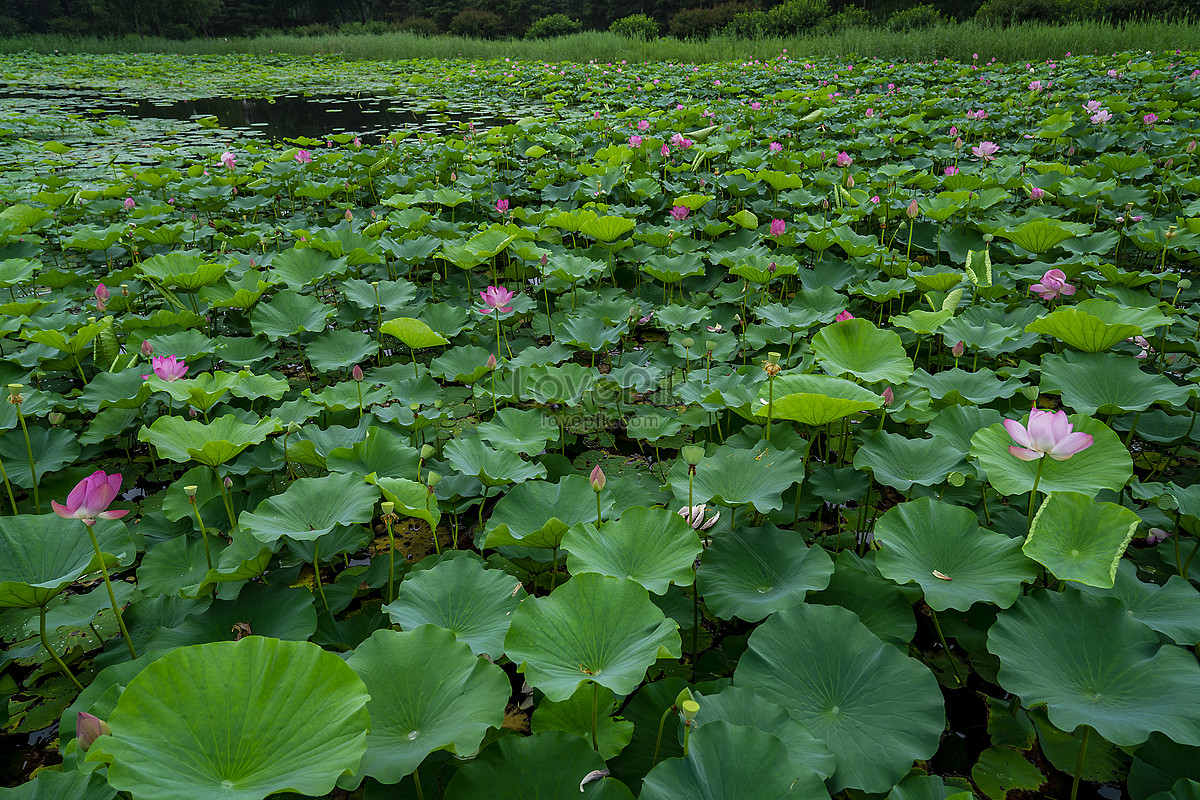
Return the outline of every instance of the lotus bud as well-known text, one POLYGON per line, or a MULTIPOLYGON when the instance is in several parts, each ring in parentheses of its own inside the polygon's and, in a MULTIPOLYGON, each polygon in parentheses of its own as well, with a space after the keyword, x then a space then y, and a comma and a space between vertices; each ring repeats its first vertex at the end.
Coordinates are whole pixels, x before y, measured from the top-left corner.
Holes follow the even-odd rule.
POLYGON ((440 481, 442 477, 439 473, 432 471, 428 471, 426 478, 426 483, 431 491, 440 481))
POLYGON ((65 419, 65 415, 60 412, 51 412, 48 416, 48 420, 52 426, 57 426, 62 424, 65 419))
POLYGON ((682 346, 686 348, 691 348, 695 343, 693 337, 684 337, 681 341, 682 346))
POLYGON ((352 370, 351 375, 352 379, 357 382, 361 382, 364 378, 364 374, 361 368, 358 364, 355 364, 352 370))
POLYGON ((589 478, 593 491, 598 493, 604 489, 606 482, 606 476, 598 463, 590 473, 589 478))
POLYGON ((694 720, 696 715, 700 709, 700 705, 694 700, 685 700, 681 705, 682 714, 685 724, 690 725, 694 720))
POLYGON ((497 362, 496 358, 494 354, 489 354, 486 365, 489 370, 494 370, 497 366, 497 362))
POLYGON ((855 184, 854 179, 852 175, 847 175, 845 182, 846 188, 850 189, 854 188, 855 184))
POLYGON ((953 346, 951 351, 953 356, 956 358, 958 358, 962 356, 965 350, 965 345, 963 341, 959 341, 958 343, 953 346))
POLYGON ((539 260, 540 265, 544 267, 548 264, 548 258, 546 254, 542 254, 539 260))
POLYGON ((94 295, 98 302, 105 302, 112 296, 110 291, 102 282, 95 287, 94 295))
POLYGON ((432 456, 434 452, 434 447, 428 444, 424 444, 421 448, 420 453, 420 458, 422 461, 426 460, 432 456))
POLYGON ((894 393, 892 387, 888 386, 883 391, 882 395, 884 407, 890 407, 894 401, 894 393))
POLYGON ((1189 142, 1189 144, 1185 148, 1185 153, 1190 154, 1194 152, 1196 148, 1196 140, 1194 139, 1189 142))
POLYGON ((961 150, 963 146, 963 141, 961 137, 955 139, 953 145, 956 150, 961 150))
POLYGON ((916 219, 919 212, 919 208, 917 199, 913 197, 906 210, 906 215, 911 219, 916 219))
POLYGON ((85 712, 78 713, 76 730, 79 751, 86 752, 98 737, 111 734, 111 729, 107 723, 95 716, 85 712))
POLYGON ((198 485, 189 485, 183 487, 185 494, 190 498, 194 498, 198 490, 198 485))
POLYGON ((689 467, 695 468, 704 457, 704 447, 700 445, 686 445, 680 448, 680 456, 689 467))
POLYGON ((230 477, 226 476, 223 480, 223 484, 226 490, 233 488, 233 482, 230 477))
POLYGON ((345 221, 349 222, 353 220, 353 215, 350 209, 347 208, 344 215, 345 221))

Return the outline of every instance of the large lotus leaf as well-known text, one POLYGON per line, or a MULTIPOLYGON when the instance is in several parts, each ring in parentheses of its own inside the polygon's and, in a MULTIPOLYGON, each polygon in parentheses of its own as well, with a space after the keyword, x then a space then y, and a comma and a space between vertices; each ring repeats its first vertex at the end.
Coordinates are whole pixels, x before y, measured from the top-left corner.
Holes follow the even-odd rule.
MULTIPOLYGON (((545 481, 529 481, 514 487, 498 501, 489 520, 485 547, 517 546, 544 548, 557 548, 572 525, 596 519, 596 498, 588 479, 578 475, 567 475, 556 484, 545 481)), ((611 509, 611 500, 607 501, 602 492, 602 505, 611 509)))
POLYGON ((584 393, 595 386, 597 379, 596 371, 575 363, 569 363, 559 366, 547 365, 539 366, 523 371, 524 384, 520 392, 541 403, 562 403, 572 407, 578 405, 584 393))
POLYGON ((1179 780, 1184 778, 1200 782, 1200 747, 1190 747, 1173 742, 1161 733, 1154 733, 1146 742, 1136 750, 1128 774, 1127 791, 1134 800, 1144 800, 1156 792, 1167 791, 1179 780))
POLYGON ((550 441, 557 441, 560 435, 560 429, 556 422, 539 409, 522 410, 513 408, 502 408, 488 421, 478 426, 479 436, 495 448, 519 454, 535 456, 541 453, 550 441))
MULTIPOLYGON (((338 283, 338 288, 346 298, 362 309, 391 308, 401 307, 410 304, 416 297, 418 289, 413 283, 402 279, 391 281, 381 281, 375 284, 362 280, 354 279, 338 283)), ((421 257, 432 255, 432 249, 421 257)))
POLYGON ((615 719, 612 715, 617 705, 612 692, 595 684, 586 684, 580 686, 568 701, 556 702, 546 699, 539 703, 532 716, 530 730, 534 733, 546 731, 563 731, 581 736, 590 740, 593 709, 594 705, 596 710, 596 739, 598 751, 605 760, 614 758, 630 743, 634 729, 634 723, 621 719, 615 719))
POLYGON ((852 612, 836 606, 800 605, 774 613, 750 635, 748 648, 737 666, 734 682, 780 704, 832 750, 837 760, 836 771, 827 783, 833 792, 852 787, 868 792, 886 792, 907 773, 915 761, 929 758, 937 749, 945 723, 944 704, 934 676, 924 665, 879 640, 852 612))
POLYGON ((971 371, 955 368, 941 371, 932 375, 922 369, 917 370, 909 379, 909 385, 917 386, 927 389, 933 398, 949 403, 972 407, 989 403, 999 398, 1011 397, 1022 385, 1019 380, 1011 379, 1002 382, 992 370, 982 369, 971 371))
POLYGON ((802 537, 794 531, 783 531, 770 524, 754 528, 743 528, 718 534, 711 545, 704 551, 697 575, 699 590, 708 608, 722 620, 734 617, 750 622, 757 622, 773 612, 804 602, 807 591, 826 589, 834 570, 832 559, 822 547, 808 547, 802 537))
POLYGON ((971 776, 974 783, 986 797, 1002 800, 1012 791, 1032 792, 1040 788, 1046 781, 1045 775, 1023 755, 1011 748, 994 746, 988 748, 981 753, 977 762, 971 770, 971 776))
POLYGON ((603 216, 585 221, 579 229, 583 234, 597 239, 602 242, 609 243, 635 229, 636 221, 625 217, 617 216, 603 216))
POLYGON ((1110 502, 1095 503, 1087 494, 1065 491, 1054 493, 1044 501, 1035 515, 1023 548, 1025 555, 1043 565, 1057 578, 1108 589, 1113 586, 1119 562, 1141 521, 1134 511, 1110 502))
POLYGON ((202 373, 194 377, 173 381, 166 381, 155 375, 148 376, 148 383, 151 388, 167 392, 176 401, 192 406, 205 413, 241 379, 239 374, 218 371, 214 373, 202 373))
POLYGON ((660 508, 635 507, 624 510, 619 519, 609 521, 599 528, 589 523, 575 524, 564 537, 561 546, 568 551, 567 566, 570 574, 595 573, 636 581, 654 594, 663 595, 672 583, 683 586, 690 585, 694 579, 692 567, 702 548, 698 534, 679 514, 660 508))
POLYGON ((768 413, 768 400, 773 419, 796 421, 808 425, 819 426, 858 412, 880 408, 884 402, 880 396, 850 381, 823 375, 783 375, 775 379, 770 387, 766 381, 760 385, 759 394, 760 406, 755 413, 764 418, 768 413))
POLYGON ((1064 223, 1056 219, 1042 217, 1030 220, 1011 230, 1000 228, 995 231, 995 235, 1008 239, 1025 250, 1039 254, 1081 234, 1078 230, 1068 223, 1064 223))
POLYGON ((1163 375, 1141 370, 1139 361, 1130 355, 1111 353, 1082 353, 1069 350, 1060 355, 1048 354, 1042 358, 1040 387, 1044 391, 1056 391, 1061 394, 1064 404, 1079 413, 1093 415, 1099 412, 1108 415, 1128 411, 1142 411, 1157 402, 1171 408, 1184 407, 1195 390, 1179 386, 1163 375))
POLYGON ((316 285, 328 278, 345 272, 348 266, 345 258, 333 258, 327 253, 312 247, 295 247, 277 254, 271 262, 270 276, 275 283, 283 282, 290 290, 297 290, 309 285, 316 285))
POLYGON ((409 347, 415 349, 426 348, 450 343, 446 338, 429 327, 426 323, 411 317, 402 317, 385 322, 380 328, 381 332, 395 337, 409 347))
MULTIPOLYGON (((448 350, 432 360, 429 366, 432 374, 440 378, 469 385, 478 381, 490 371, 487 362, 490 352, 482 347, 461 345, 448 350)), ((507 408, 503 411, 515 410, 507 408)))
POLYGON ((1139 326, 1121 323, 1111 324, 1074 306, 1060 306, 1051 313, 1032 322, 1025 326, 1025 331, 1045 334, 1053 337, 1076 349, 1092 353, 1101 352, 1128 338, 1142 334, 1142 330, 1139 326))
POLYGON ((832 775, 836 765, 835 757, 824 742, 816 738, 798 721, 777 704, 748 689, 730 686, 715 694, 707 695, 693 694, 700 707, 695 718, 695 725, 699 727, 719 720, 733 725, 751 727, 777 736, 785 745, 791 760, 815 772, 823 779, 832 775))
POLYGON ((93 377, 83 389, 79 399, 79 407, 94 413, 100 410, 112 407, 126 409, 140 408, 154 391, 141 376, 141 369, 130 369, 123 372, 102 372, 93 377))
POLYGON ((313 594, 305 588, 253 583, 244 585, 234 600, 215 600, 204 612, 189 616, 179 625, 173 628, 160 627, 152 633, 147 643, 147 650, 172 649, 203 643, 234 640, 238 632, 237 623, 247 623, 254 635, 283 640, 307 641, 317 628, 317 616, 313 594))
POLYGON ((726 800, 731 797, 743 800, 820 800, 828 797, 820 778, 811 768, 790 759, 787 747, 777 736, 757 728, 731 724, 721 719, 699 727, 690 735, 688 754, 684 757, 664 760, 651 770, 644 781, 638 800, 726 800))
POLYGON ((329 532, 339 525, 353 525, 370 522, 374 513, 374 505, 379 497, 379 489, 353 474, 332 473, 319 478, 302 478, 295 481, 283 492, 268 498, 258 505, 254 512, 242 512, 238 522, 258 540, 269 544, 285 536, 301 541, 312 541, 329 532))
POLYGON ((271 416, 252 425, 243 422, 231 413, 207 423, 174 416, 161 416, 151 425, 139 430, 138 439, 153 445, 161 456, 177 463, 192 461, 214 468, 229 461, 251 445, 263 443, 268 435, 281 429, 281 423, 271 416))
POLYGON ((351 446, 335 448, 327 453, 326 462, 328 470, 336 472, 349 472, 364 476, 373 473, 379 476, 395 478, 408 478, 416 476, 420 456, 417 450, 405 444, 404 440, 392 433, 376 427, 369 427, 366 432, 365 438, 351 446))
POLYGON ((1080 415, 1071 415, 1069 419, 1076 431, 1093 435, 1093 445, 1062 461, 1044 457, 1037 461, 1023 461, 1009 453, 1009 447, 1015 444, 1002 424, 994 424, 977 432, 971 439, 971 457, 977 460, 992 487, 1004 495, 1018 495, 1032 491, 1040 462, 1044 462, 1038 489, 1044 493, 1071 491, 1094 496, 1104 489, 1119 491, 1132 475, 1132 459, 1115 432, 1097 420, 1080 415))
POLYGON ((378 349, 378 343, 365 333, 346 329, 339 329, 321 334, 305 347, 304 355, 315 370, 322 372, 326 372, 350 367, 373 357, 378 349))
POLYGON ((377 485, 382 493, 384 500, 395 503, 396 513, 425 520, 429 525, 431 530, 436 529, 441 519, 441 512, 436 497, 425 484, 403 478, 378 477, 375 473, 370 473, 365 476, 367 482, 377 485))
POLYGON ((292 291, 282 291, 271 300, 257 304, 250 316, 251 328, 256 335, 263 335, 272 341, 301 333, 317 333, 324 330, 329 317, 335 313, 335 308, 311 295, 301 295, 292 291))
POLYGON ((546 467, 539 463, 528 462, 512 452, 495 450, 487 446, 477 437, 455 437, 444 447, 444 456, 458 472, 477 478, 487 486, 494 487, 546 477, 546 467))
POLYGON ((355 777, 342 780, 343 788, 354 788, 366 775, 386 784, 396 783, 412 772, 431 751, 446 749, 465 757, 478 748, 489 727, 500 728, 511 689, 506 673, 485 659, 478 658, 466 644, 455 640, 454 634, 430 624, 408 631, 379 630, 357 647, 346 662, 362 678, 370 695, 371 730, 367 738, 367 749, 355 777))
POLYGON ((948 447, 937 438, 919 439, 880 430, 871 434, 855 454, 853 461, 855 469, 870 468, 877 482, 906 493, 914 484, 929 486, 943 481, 951 472, 967 470, 967 464, 960 453, 948 447))
POLYGON ((914 371, 913 363, 906 353, 899 335, 893 331, 880 329, 868 320, 855 318, 829 324, 812 336, 811 345, 823 370, 834 376, 848 375, 867 383, 884 382, 895 385, 903 384, 914 371))
MULTIPOLYGON (((888 793, 885 800, 974 800, 975 796, 973 791, 946 783, 940 776, 927 775, 914 771, 888 793)), ((967 784, 964 778, 952 778, 951 780, 967 784)))
POLYGON ((916 623, 911 602, 895 583, 882 577, 871 561, 858 557, 852 550, 844 550, 836 557, 834 573, 827 588, 812 594, 808 602, 842 607, 852 611, 869 630, 886 643, 906 649, 916 631, 916 623))
POLYGON ((31 608, 44 605, 60 592, 88 571, 96 560, 95 552, 83 524, 76 520, 65 520, 55 515, 22 515, 0 517, 0 607, 31 608))
MULTIPOLYGON (((743 449, 724 445, 697 465, 692 488, 693 504, 713 502, 734 507, 750 503, 760 514, 783 508, 782 492, 802 480, 804 471, 802 454, 792 449, 779 449, 761 441, 755 449, 743 449)), ((681 504, 686 504, 689 497, 689 481, 687 467, 680 460, 668 475, 674 495, 681 504)))
POLYGON ((152 663, 128 683, 108 721, 113 733, 96 740, 87 754, 87 761, 108 763, 108 784, 137 798, 170 797, 176 800, 259 800, 279 791, 321 796, 331 791, 340 775, 354 772, 363 756, 370 722, 366 708, 368 693, 362 681, 342 659, 313 644, 249 636, 240 641, 212 643, 174 650, 152 663))
POLYGON ((435 625, 450 631, 461 641, 468 645, 475 655, 486 655, 495 662, 503 652, 504 638, 510 627, 512 613, 526 596, 519 581, 500 570, 486 569, 476 557, 444 558, 431 568, 411 572, 398 586, 396 600, 384 607, 393 622, 406 631, 424 625, 435 625))
POLYGON ((980 429, 1002 421, 1002 415, 993 409, 979 408, 972 406, 955 405, 939 411, 937 415, 929 424, 926 431, 929 436, 940 441, 947 447, 951 447, 965 457, 969 454, 972 436, 980 429))
POLYGON ((138 264, 138 269, 146 276, 171 288, 194 291, 202 287, 213 285, 226 274, 227 266, 206 262, 205 254, 200 254, 193 251, 176 251, 150 257, 138 264))
POLYGON ((1137 578, 1137 568, 1130 560, 1120 560, 1114 586, 1109 590, 1080 585, 1079 590, 1092 596, 1115 596, 1122 600, 1130 617, 1169 637, 1178 644, 1190 646, 1200 642, 1200 594, 1192 584, 1178 575, 1171 575, 1164 585, 1143 582, 1137 578))
POLYGON ((1063 731, 1074 731, 1081 725, 1089 725, 1103 738, 1122 747, 1141 744, 1156 730, 1182 744, 1200 745, 1200 704, 1184 701, 1200 692, 1200 669, 1191 653, 1174 645, 1163 645, 1155 631, 1129 617, 1123 602, 1113 597, 1091 597, 1079 592, 1042 592, 1020 598, 1011 609, 1001 612, 988 634, 987 649, 1000 658, 999 685, 1021 698, 1023 706, 1045 705, 1050 722, 1063 731))
POLYGON ((447 786, 444 800, 563 800, 578 798, 582 800, 634 800, 631 791, 617 779, 606 777, 583 784, 584 779, 595 771, 606 769, 605 760, 591 746, 590 742, 577 735, 559 731, 547 731, 529 736, 506 736, 483 750, 478 757, 458 770, 447 786))
POLYGON ((968 509, 927 498, 893 506, 877 520, 874 540, 881 546, 875 562, 883 576, 901 584, 915 582, 922 588, 926 602, 936 611, 951 609, 966 611, 976 602, 988 602, 1003 608, 1011 606, 1021 592, 1022 584, 1033 581, 1038 575, 1036 564, 1021 553, 1021 540, 981 529, 975 514, 968 509))
POLYGON ((644 680, 646 671, 659 656, 679 658, 681 643, 676 623, 651 602, 645 588, 635 582, 591 573, 574 576, 546 598, 527 597, 515 612, 505 642, 505 652, 534 687, 542 690, 549 699, 562 702, 572 696, 579 684, 590 679, 620 695, 629 694, 644 680))
POLYGON ((117 790, 111 787, 104 779, 102 773, 86 773, 78 770, 62 771, 47 769, 38 772, 33 780, 10 789, 0 788, 0 800, 112 800, 117 797, 117 790))
POLYGON ((1180 779, 1170 790, 1157 793, 1151 796, 1148 800, 1200 800, 1200 782, 1186 779, 1180 779))
MULTIPOLYGON (((34 425, 28 425, 29 445, 32 450, 34 465, 39 485, 45 475, 73 462, 79 457, 81 450, 74 433, 68 429, 56 427, 44 428, 34 425)), ((9 481, 16 486, 30 488, 34 485, 29 453, 23 436, 16 432, 0 437, 0 457, 9 481)))

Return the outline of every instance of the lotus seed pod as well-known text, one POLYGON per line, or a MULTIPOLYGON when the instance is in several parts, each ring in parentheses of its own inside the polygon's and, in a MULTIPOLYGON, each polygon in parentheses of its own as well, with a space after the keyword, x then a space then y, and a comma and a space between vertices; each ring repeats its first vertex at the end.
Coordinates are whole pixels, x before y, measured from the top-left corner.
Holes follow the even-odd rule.
POLYGON ((54 426, 61 425, 65 419, 65 415, 60 412, 51 412, 48 416, 48 421, 54 426))
POLYGON ((960 472, 952 472, 948 477, 948 482, 955 487, 962 487, 965 483, 965 476, 960 472))
POLYGON ((1021 392, 1026 399, 1032 401, 1036 401, 1040 393, 1038 387, 1032 386, 1022 387, 1021 392))
POLYGON ((426 483, 431 491, 440 481, 442 477, 439 473, 432 471, 428 471, 426 478, 426 483))
POLYGON ((690 724, 695 718, 700 709, 700 705, 694 700, 687 700, 682 703, 681 707, 683 714, 684 721, 690 724))
POLYGON ((778 365, 781 354, 777 352, 767 352, 767 363, 771 365, 778 365))
POLYGON ((381 502, 381 511, 383 516, 389 516, 394 513, 395 503, 390 501, 381 502))
POLYGON ((682 346, 686 348, 691 348, 695 343, 693 338, 689 337, 684 337, 681 341, 682 346))
POLYGON ((706 350, 711 353, 716 349, 717 343, 712 340, 707 340, 705 343, 706 350))
POLYGON ((1172 511, 1178 508, 1179 504, 1177 498, 1169 494, 1164 494, 1157 497, 1155 501, 1156 506, 1161 510, 1166 511, 1172 511))
POLYGON ((190 485, 182 487, 185 493, 189 498, 195 497, 198 489, 198 485, 190 485))
POLYGON ((1185 278, 1178 281, 1178 288, 1185 291, 1191 288, 1191 281, 1185 278))
POLYGON ((420 453, 420 457, 422 461, 426 460, 432 456, 434 452, 434 447, 428 444, 424 444, 421 448, 420 453))
POLYGON ((700 445, 686 445, 680 448, 680 455, 686 464, 692 467, 697 466, 704 457, 704 447, 700 445))

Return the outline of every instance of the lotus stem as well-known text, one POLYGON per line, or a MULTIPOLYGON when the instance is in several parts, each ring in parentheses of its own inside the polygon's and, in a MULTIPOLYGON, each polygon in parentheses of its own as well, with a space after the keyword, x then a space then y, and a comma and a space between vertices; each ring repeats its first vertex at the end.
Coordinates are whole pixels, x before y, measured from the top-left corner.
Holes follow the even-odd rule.
POLYGON ((201 535, 204 546, 207 564, 209 570, 213 570, 210 547, 208 540, 206 527, 202 518, 198 504, 196 502, 194 493, 189 496, 189 502, 192 507, 201 530, 201 535))
POLYGON ((599 752, 597 731, 598 725, 598 683, 591 681, 593 689, 591 728, 591 734, 593 749, 599 752))
POLYGON ((323 588, 319 565, 319 538, 314 541, 314 552, 313 565, 316 585, 321 598, 325 606, 327 612, 332 613, 323 588))
POLYGON ((20 398, 20 394, 14 394, 9 397, 16 409, 23 432, 29 460, 36 513, 40 515, 42 511, 40 503, 39 489, 37 472, 27 426, 21 406, 20 398))
POLYGON ((553 549, 551 579, 551 586, 550 591, 553 592, 556 586, 556 582, 558 570, 558 548, 556 545, 553 549))
POLYGON ((660 718, 657 733, 653 758, 652 759, 652 767, 657 764, 662 736, 666 721, 669 715, 675 710, 675 706, 671 705, 665 710, 660 718))
POLYGON ((1073 779, 1070 797, 1070 800, 1076 800, 1081 776, 1083 769, 1091 726, 1083 725, 1083 731, 1080 743, 1080 748, 1073 779))
POLYGON ((420 782, 418 771, 419 767, 415 767, 412 774, 414 785, 418 800, 424 800, 424 796, 422 786, 420 782))
POLYGON ((72 683, 78 690, 83 691, 84 687, 76 677, 72 674, 70 670, 51 646, 48 639, 46 631, 46 605, 40 606, 40 638, 43 646, 54 661, 60 670, 72 683))
POLYGON ((966 687, 966 682, 959 671, 957 663, 948 646, 947 641, 942 631, 936 611, 930 606, 930 612, 934 627, 940 643, 949 659, 956 679, 960 687, 966 687))
POLYGON ((18 510, 13 494, 11 483, 1 460, 0 463, 0 475, 2 475, 5 486, 12 508, 12 512, 13 516, 18 516, 18 510))
POLYGON ((1031 488, 1027 517, 1027 529, 1026 534, 1028 535, 1031 529, 1034 513, 1034 508, 1036 500, 1038 487, 1041 479, 1045 460, 1045 455, 1038 459, 1038 464, 1032 489, 1031 488))
POLYGON ((98 541, 91 524, 85 523, 94 549, 100 564, 100 568, 114 614, 118 622, 120 630, 128 648, 132 658, 136 659, 137 655, 121 613, 120 607, 117 602, 105 562, 98 541))
POLYGON ((213 467, 213 472, 216 477, 218 486, 221 492, 224 505, 226 509, 230 525, 231 536, 232 531, 237 525, 231 499, 227 493, 223 479, 216 467, 213 467))

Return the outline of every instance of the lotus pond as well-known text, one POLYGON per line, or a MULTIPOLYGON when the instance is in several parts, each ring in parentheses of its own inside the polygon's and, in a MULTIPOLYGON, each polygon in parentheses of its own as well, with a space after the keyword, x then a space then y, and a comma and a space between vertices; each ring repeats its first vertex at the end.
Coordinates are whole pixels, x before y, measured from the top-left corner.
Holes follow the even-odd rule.
POLYGON ((1200 489, 1197 478, 1200 288, 1190 276, 1200 261, 1200 56, 1169 51, 1022 64, 778 59, 732 64, 365 63, 330 58, 4 56, 0 67, 10 91, 45 85, 156 102, 297 92, 424 93, 440 109, 482 94, 512 123, 270 141, 191 120, 153 121, 44 102, 5 116, 0 133, 0 372, 9 402, 0 403, 0 696, 6 697, 6 798, 261 798, 276 794, 364 798, 945 798, 1041 796, 1181 800, 1200 796, 1200 489))

